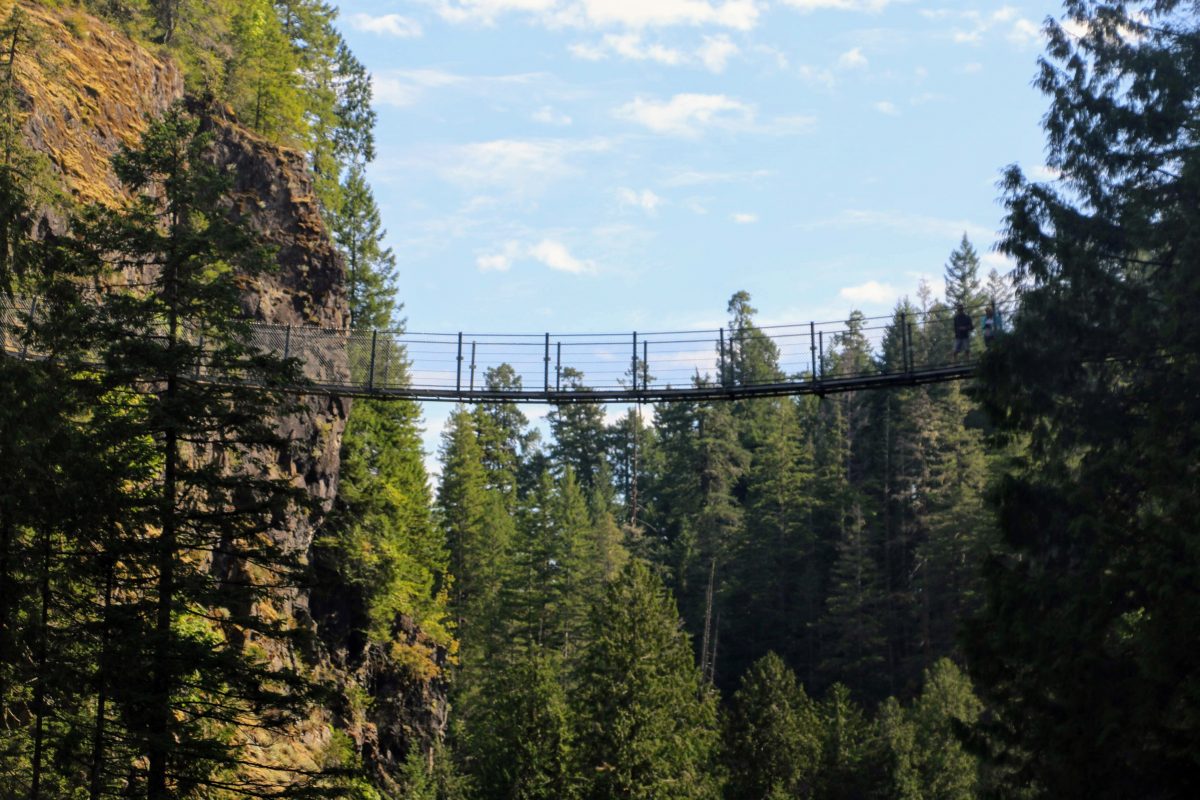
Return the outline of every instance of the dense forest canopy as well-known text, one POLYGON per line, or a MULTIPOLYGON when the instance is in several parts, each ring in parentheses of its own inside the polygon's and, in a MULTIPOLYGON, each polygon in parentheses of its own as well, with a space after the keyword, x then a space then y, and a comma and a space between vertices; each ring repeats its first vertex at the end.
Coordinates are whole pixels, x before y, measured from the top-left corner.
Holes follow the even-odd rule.
MULTIPOLYGON (((1183 797, 1197 781, 1198 459, 1196 330, 1186 322, 1200 305, 1198 111, 1200 100, 1200 11, 1193 2, 1066 2, 1066 22, 1050 24, 1037 84, 1051 100, 1045 123, 1054 183, 1032 183, 1014 167, 1004 174, 1004 251, 1018 264, 1014 276, 984 275, 970 239, 949 244, 942 298, 926 285, 900 304, 880 347, 869 346, 857 311, 824 357, 823 375, 895 368, 913 312, 1018 297, 1009 328, 983 351, 977 380, 834 396, 685 402, 630 408, 613 422, 598 404, 557 405, 544 433, 511 402, 456 407, 442 435, 437 481, 425 474, 420 408, 407 401, 355 401, 342 440, 338 495, 307 552, 290 552, 267 535, 291 514, 314 514, 312 499, 278 471, 279 455, 300 447, 277 421, 305 410, 270 387, 296 380, 296 364, 247 349, 238 282, 271 266, 255 233, 223 213, 229 177, 211 165, 205 107, 226 102, 256 134, 305 152, 327 226, 344 259, 352 327, 399 325, 395 264, 363 169, 373 156, 370 78, 336 33, 334 8, 321 2, 130 1, 80 4, 182 63, 193 102, 174 106, 113 162, 132 199, 128 205, 73 207, 50 189, 52 171, 23 142, 14 70, 42 46, 16 7, 4 28, 0 290, 36 294, 51 311, 25 320, 24 340, 55 357, 42 362, 0 360, 0 791, 16 798, 343 796, 362 798, 737 798, 1183 797), (361 733, 380 705, 367 689, 317 669, 320 629, 287 612, 296 592, 308 593, 314 618, 344 626, 368 661, 395 665, 406 688, 435 685, 451 694, 448 731, 411 732, 393 770, 361 733), (202 331, 206 357, 258 377, 265 390, 205 386, 188 380, 201 347, 189 331, 202 331), (71 223, 61 234, 38 230, 48 204, 71 223), (324 742, 317 758, 300 758, 291 743, 310 735, 324 742), (135 292, 123 286, 127 265, 152 266, 135 292)), ((731 380, 764 380, 783 374, 747 292, 728 301, 731 380)), ((910 331, 917 353, 951 353, 952 331, 930 324, 910 331)), ((484 376, 489 388, 518 388, 520 377, 506 365, 484 376)))

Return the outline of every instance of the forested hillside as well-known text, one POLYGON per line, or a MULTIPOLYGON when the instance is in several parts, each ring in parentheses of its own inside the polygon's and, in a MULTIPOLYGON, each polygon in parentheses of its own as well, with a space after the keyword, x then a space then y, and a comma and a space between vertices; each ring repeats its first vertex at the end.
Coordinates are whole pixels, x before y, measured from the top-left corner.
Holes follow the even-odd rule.
MULTIPOLYGON (((914 313, 1011 299, 1017 308, 969 381, 799 398, 726 399, 623 408, 564 402, 539 425, 512 402, 455 407, 442 435, 436 479, 425 474, 420 408, 409 401, 298 397, 278 388, 300 382, 299 364, 246 346, 252 318, 365 329, 402 326, 395 267, 363 169, 373 156, 370 79, 336 32, 334 9, 320 2, 100 1, 4 6, 0 84, 0 293, 19 308, 2 334, 39 359, 0 359, 0 796, 191 798, 346 796, 369 800, 789 798, 1190 797, 1197 781, 1198 415, 1194 311, 1200 306, 1199 11, 1189 3, 1067 3, 1068 26, 1051 23, 1038 85, 1048 96, 1048 162, 1060 177, 1048 185, 1006 172, 1003 251, 1017 264, 1013 276, 983 275, 971 241, 948 242, 942 291, 923 284, 898 306, 880 346, 870 347, 859 312, 822 356, 822 375, 895 368, 907 336, 920 358, 953 351, 953 332, 914 313), (155 89, 132 99, 90 61, 136 71, 155 89), (247 384, 204 382, 204 370, 247 376, 247 384)), ((724 376, 696 373, 696 383, 785 379, 747 292, 729 299, 724 376)), ((489 389, 519 389, 517 372, 503 365, 484 376, 489 389)), ((566 371, 564 384, 584 393, 583 375, 566 371)))

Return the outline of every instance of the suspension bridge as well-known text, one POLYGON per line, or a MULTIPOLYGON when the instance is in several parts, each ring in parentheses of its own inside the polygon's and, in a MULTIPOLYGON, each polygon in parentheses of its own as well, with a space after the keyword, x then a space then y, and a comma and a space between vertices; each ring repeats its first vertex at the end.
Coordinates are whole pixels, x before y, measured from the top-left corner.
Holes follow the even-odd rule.
MULTIPOLYGON (((456 402, 579 403, 638 403, 836 393, 890 387, 912 386, 964 379, 974 372, 974 357, 985 346, 979 335, 982 309, 970 309, 975 328, 968 354, 954 354, 953 311, 940 307, 930 310, 848 320, 762 326, 744 330, 726 329, 624 332, 611 334, 440 332, 353 330, 251 323, 251 346, 262 352, 299 360, 306 382, 288 389, 305 394, 456 402), (776 366, 767 377, 755 378, 743 367, 750 351, 771 353, 776 366), (870 357, 849 360, 839 355, 851 342, 870 357)), ((37 309, 36 300, 0 298, 0 350, 9 357, 39 359, 21 332, 37 309)), ((190 379, 217 384, 238 381, 207 366, 200 355, 190 379)))

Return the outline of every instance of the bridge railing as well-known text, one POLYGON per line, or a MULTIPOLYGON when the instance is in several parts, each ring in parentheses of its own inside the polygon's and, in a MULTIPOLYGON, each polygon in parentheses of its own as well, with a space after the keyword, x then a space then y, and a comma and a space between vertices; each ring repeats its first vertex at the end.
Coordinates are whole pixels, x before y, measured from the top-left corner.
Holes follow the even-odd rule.
MULTIPOLYGON (((367 331, 250 323, 250 344, 257 350, 299 360, 306 378, 324 392, 354 394, 405 394, 436 399, 463 399, 508 392, 550 400, 583 392, 635 397, 703 385, 737 390, 782 384, 805 384, 906 373, 916 376, 967 364, 982 350, 982 305, 968 310, 974 324, 969 353, 954 353, 953 310, 939 305, 923 310, 909 310, 881 316, 737 329, 647 331, 606 334, 367 331)), ((0 299, 0 349, 10 355, 37 357, 24 332, 31 314, 38 314, 36 303, 28 298, 0 299)), ((195 369, 196 378, 213 380, 237 377, 214 375, 204 359, 203 337, 188 335, 201 354, 195 369)), ((997 304, 1006 325, 1010 323, 1011 304, 997 304)))

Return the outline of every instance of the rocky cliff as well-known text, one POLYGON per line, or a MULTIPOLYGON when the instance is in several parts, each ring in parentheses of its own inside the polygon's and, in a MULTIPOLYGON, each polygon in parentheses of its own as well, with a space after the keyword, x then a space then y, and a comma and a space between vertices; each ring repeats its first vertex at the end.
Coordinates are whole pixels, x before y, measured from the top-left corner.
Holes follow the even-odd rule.
MULTIPOLYGON (((247 283, 242 306, 250 319, 282 324, 344 328, 349 324, 343 265, 324 224, 302 153, 272 144, 239 126, 231 111, 213 103, 186 97, 180 71, 173 63, 85 13, 22 2, 15 5, 25 16, 17 41, 14 74, 28 145, 44 156, 67 203, 121 203, 123 192, 109 164, 120 145, 136 143, 149 120, 177 101, 185 101, 211 135, 213 160, 232 169, 235 178, 229 211, 263 236, 276 250, 280 269, 247 283)), ((344 703, 318 712, 293 741, 277 743, 278 758, 311 768, 329 741, 332 726, 346 731, 383 787, 390 784, 402 760, 414 743, 440 736, 445 724, 445 696, 437 681, 413 679, 357 638, 348 622, 356 612, 343 604, 311 610, 307 591, 278 596, 271 613, 285 614, 313 632, 317 650, 308 654, 276 653, 279 659, 303 658, 314 672, 340 686, 344 703)), ((288 456, 277 458, 278 469, 319 500, 317 514, 291 517, 274 535, 290 550, 306 553, 336 498, 341 440, 350 403, 335 397, 309 397, 305 414, 279 420, 280 427, 297 446, 288 456)), ((0 0, 0 19, 8 19, 15 4, 0 0)), ((48 207, 46 224, 61 227, 61 216, 48 207)), ((400 634, 418 640, 421 632, 409 629, 400 634)), ((345 364, 328 367, 344 373, 345 364)))

